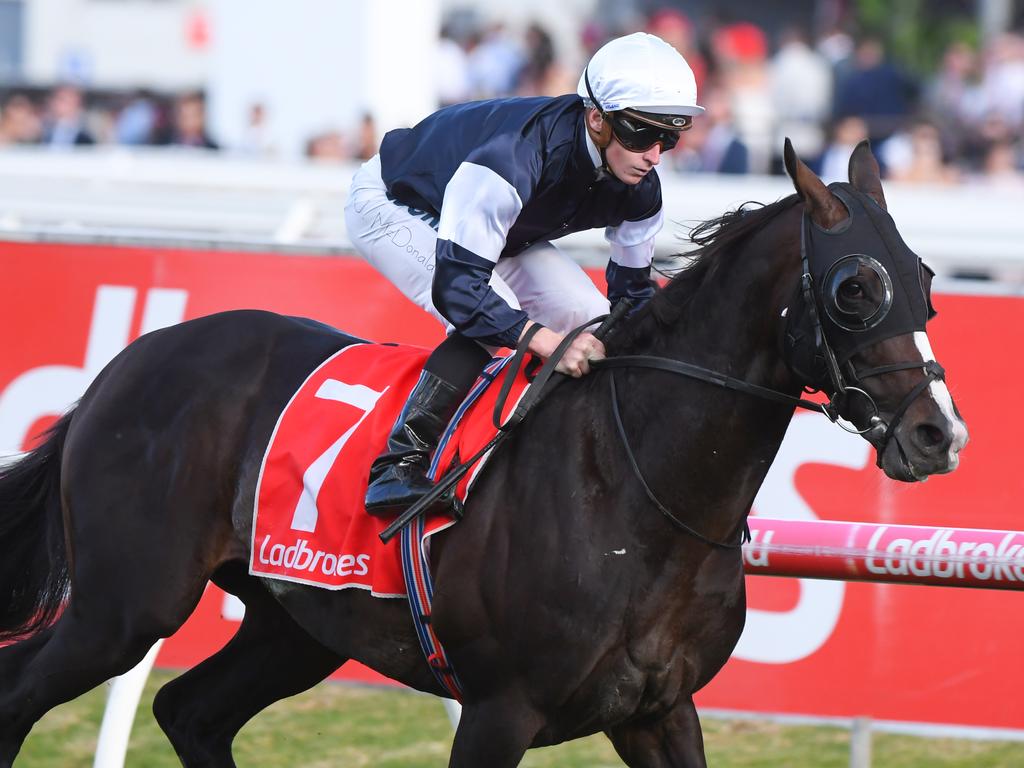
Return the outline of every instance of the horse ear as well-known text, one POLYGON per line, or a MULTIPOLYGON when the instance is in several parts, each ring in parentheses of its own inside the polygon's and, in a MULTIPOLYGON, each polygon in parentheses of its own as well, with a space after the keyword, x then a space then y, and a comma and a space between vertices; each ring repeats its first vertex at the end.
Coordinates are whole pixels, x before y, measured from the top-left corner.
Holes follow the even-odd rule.
POLYGON ((784 164, 798 194, 804 200, 805 208, 814 222, 825 229, 830 229, 848 217, 847 209, 829 190, 816 174, 802 162, 796 153, 788 136, 784 145, 784 164))
POLYGON ((884 210, 888 210, 882 189, 880 178, 880 167, 871 150, 869 141, 865 139, 858 144, 851 156, 849 163, 849 182, 857 189, 872 198, 884 210))

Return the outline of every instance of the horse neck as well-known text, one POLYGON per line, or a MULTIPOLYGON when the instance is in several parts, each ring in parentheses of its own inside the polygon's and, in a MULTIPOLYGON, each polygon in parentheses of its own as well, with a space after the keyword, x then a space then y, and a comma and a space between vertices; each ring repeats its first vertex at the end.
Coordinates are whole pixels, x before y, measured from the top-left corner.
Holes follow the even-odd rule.
MULTIPOLYGON (((622 372, 619 389, 623 418, 637 461, 652 488, 688 525, 720 541, 739 529, 778 449, 794 408, 684 377, 636 369, 622 372)), ((759 385, 795 395, 799 390, 780 355, 781 310, 795 286, 799 272, 798 231, 793 215, 785 214, 737 249, 715 256, 723 261, 689 301, 678 322, 648 335, 641 343, 623 353, 655 355, 692 363, 759 385)), ((669 523, 661 515, 644 515, 645 530, 654 518, 661 527, 669 523)))

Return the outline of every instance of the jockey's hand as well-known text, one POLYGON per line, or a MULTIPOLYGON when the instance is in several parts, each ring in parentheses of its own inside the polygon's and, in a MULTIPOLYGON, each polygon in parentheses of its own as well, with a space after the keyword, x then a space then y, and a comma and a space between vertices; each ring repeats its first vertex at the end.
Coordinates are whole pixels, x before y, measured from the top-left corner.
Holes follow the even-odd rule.
MULTIPOLYGON (((602 359, 606 357, 604 344, 591 333, 583 332, 575 338, 556 366, 556 371, 578 378, 590 372, 589 361, 602 359)), ((546 359, 550 357, 565 336, 545 327, 540 329, 531 340, 528 350, 546 359)), ((532 325, 531 321, 524 329, 524 333, 532 325)))

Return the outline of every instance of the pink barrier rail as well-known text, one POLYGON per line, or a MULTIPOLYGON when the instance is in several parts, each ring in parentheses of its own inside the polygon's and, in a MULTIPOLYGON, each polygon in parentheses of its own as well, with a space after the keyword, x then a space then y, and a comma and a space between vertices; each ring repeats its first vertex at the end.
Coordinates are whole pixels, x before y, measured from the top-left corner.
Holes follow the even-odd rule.
POLYGON ((752 539, 743 549, 745 573, 753 574, 840 580, 903 583, 1024 591, 1024 532, 961 528, 777 519, 752 516, 749 520, 752 539))

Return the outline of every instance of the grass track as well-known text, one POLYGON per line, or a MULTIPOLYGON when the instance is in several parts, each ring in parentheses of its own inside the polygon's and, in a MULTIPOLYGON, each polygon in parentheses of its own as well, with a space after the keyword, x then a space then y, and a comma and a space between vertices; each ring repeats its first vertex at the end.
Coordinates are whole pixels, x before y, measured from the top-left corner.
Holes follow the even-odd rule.
MULTIPOLYGON (((240 767, 337 768, 372 766, 383 768, 438 768, 446 765, 452 732, 440 703, 433 698, 406 692, 358 687, 329 683, 269 708, 243 729, 235 744, 235 758, 240 767)), ((849 759, 849 732, 836 728, 783 726, 760 722, 705 720, 704 727, 709 764, 715 768, 773 768, 780 767, 847 768, 849 759)), ((52 711, 34 728, 16 764, 17 768, 90 768, 106 693, 103 687, 52 711)), ((1017 743, 925 739, 876 733, 873 754, 876 768, 1011 768, 1024 765, 1024 745, 1017 743)), ((152 674, 139 707, 127 761, 128 768, 181 768, 172 749, 156 725, 149 708, 156 690, 173 675, 163 671, 152 674)), ((623 765, 603 735, 528 753, 524 767, 604 768, 623 765)))

